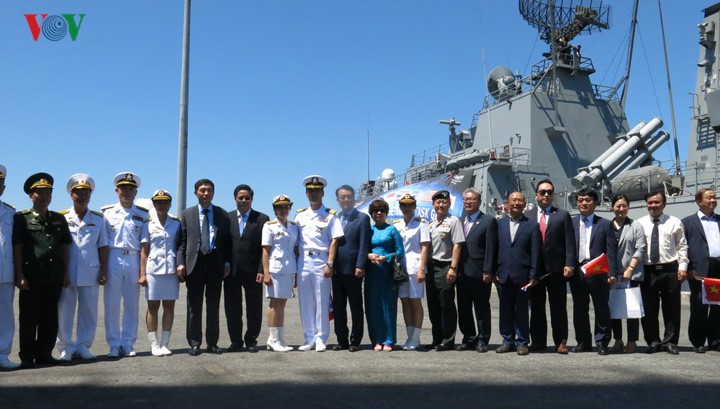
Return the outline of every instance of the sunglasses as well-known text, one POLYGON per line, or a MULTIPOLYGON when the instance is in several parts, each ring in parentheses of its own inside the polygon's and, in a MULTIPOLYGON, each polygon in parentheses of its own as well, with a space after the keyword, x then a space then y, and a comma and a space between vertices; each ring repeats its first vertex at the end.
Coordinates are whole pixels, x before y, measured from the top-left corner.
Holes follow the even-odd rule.
POLYGON ((552 190, 538 190, 538 192, 537 193, 542 196, 547 195, 551 195, 555 192, 552 190))

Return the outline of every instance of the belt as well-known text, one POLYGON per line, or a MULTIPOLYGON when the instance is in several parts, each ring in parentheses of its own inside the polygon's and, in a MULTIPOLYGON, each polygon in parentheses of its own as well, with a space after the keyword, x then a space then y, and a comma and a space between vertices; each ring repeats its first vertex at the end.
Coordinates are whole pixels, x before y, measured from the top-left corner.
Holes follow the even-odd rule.
POLYGON ((138 250, 131 250, 119 248, 113 248, 111 249, 118 252, 122 252, 123 255, 133 255, 140 254, 140 251, 138 250))
POLYGON ((655 264, 644 264, 644 271, 646 272, 655 273, 659 273, 673 271, 677 271, 678 267, 678 261, 674 261, 669 263, 655 264))
POLYGON ((311 250, 305 250, 304 253, 309 256, 314 256, 322 254, 328 254, 328 252, 327 251, 311 250))

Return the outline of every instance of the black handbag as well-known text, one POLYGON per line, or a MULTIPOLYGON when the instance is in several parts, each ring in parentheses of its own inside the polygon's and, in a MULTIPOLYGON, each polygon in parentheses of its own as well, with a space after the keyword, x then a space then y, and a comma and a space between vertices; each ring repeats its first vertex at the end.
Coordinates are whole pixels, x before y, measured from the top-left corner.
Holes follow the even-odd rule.
POLYGON ((397 283, 403 283, 409 280, 409 276, 406 270, 402 265, 399 259, 393 254, 393 280, 397 283))

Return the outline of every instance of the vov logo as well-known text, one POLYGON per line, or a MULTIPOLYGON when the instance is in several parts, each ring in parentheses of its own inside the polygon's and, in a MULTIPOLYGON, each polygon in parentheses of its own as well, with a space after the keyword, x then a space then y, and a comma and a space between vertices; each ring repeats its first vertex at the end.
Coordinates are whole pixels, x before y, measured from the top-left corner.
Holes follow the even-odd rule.
POLYGON ((76 21, 76 14, 67 14, 56 15, 40 14, 40 18, 38 21, 38 14, 24 14, 34 41, 38 41, 39 36, 41 32, 45 38, 51 41, 57 41, 62 40, 69 32, 72 41, 76 41, 77 36, 84 18, 87 14, 77 14, 80 18, 76 21))

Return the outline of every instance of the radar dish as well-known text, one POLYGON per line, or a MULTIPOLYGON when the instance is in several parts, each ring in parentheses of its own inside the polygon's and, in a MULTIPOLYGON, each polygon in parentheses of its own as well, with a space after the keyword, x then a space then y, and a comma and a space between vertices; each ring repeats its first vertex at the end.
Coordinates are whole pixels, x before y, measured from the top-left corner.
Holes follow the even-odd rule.
POLYGON ((516 89, 515 78, 511 70, 505 67, 495 67, 490 73, 487 80, 487 89, 489 94, 493 96, 496 100, 501 101, 505 100, 517 94, 516 89))
POLYGON ((381 174, 381 179, 387 181, 395 179, 395 174, 394 170, 388 168, 388 169, 383 170, 381 174))
POLYGON ((589 5, 585 6, 582 0, 519 0, 519 10, 524 19, 541 34, 541 38, 548 44, 556 43, 559 47, 566 46, 573 38, 582 33, 589 33, 609 28, 610 6, 603 6, 602 1, 589 1, 589 5))

